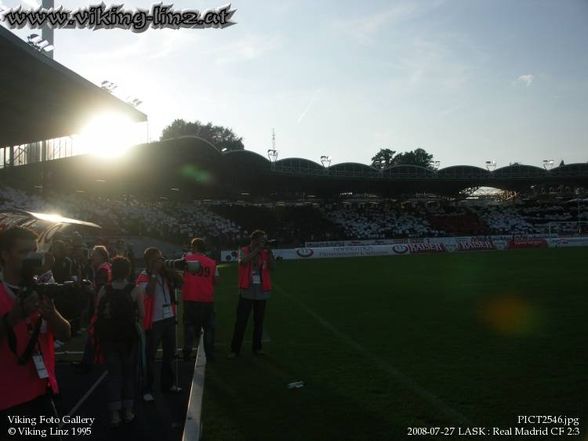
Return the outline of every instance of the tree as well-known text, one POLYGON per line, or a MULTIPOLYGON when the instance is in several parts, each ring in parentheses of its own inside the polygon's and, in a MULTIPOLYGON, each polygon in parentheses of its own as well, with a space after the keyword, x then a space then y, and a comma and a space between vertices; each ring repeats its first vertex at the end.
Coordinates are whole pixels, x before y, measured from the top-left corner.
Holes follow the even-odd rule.
POLYGON ((373 167, 378 168, 385 168, 391 166, 393 163, 394 156, 396 152, 390 149, 386 148, 387 149, 382 149, 371 159, 373 167))
POLYGON ((394 165, 399 165, 403 164, 408 165, 415 165, 431 169, 433 168, 433 155, 426 152, 424 149, 418 148, 417 150, 401 153, 399 153, 394 159, 394 165))
POLYGON ((396 154, 395 150, 387 149, 381 149, 372 159, 372 166, 378 168, 383 168, 395 165, 415 165, 431 169, 433 168, 433 155, 420 148, 413 151, 405 152, 396 154))
POLYGON ((242 137, 237 137, 231 129, 221 126, 216 126, 209 122, 205 125, 199 121, 191 122, 187 122, 182 119, 176 119, 170 125, 163 129, 160 139, 161 140, 190 135, 198 136, 210 142, 220 151, 224 149, 231 150, 243 150, 244 146, 242 141, 242 137))

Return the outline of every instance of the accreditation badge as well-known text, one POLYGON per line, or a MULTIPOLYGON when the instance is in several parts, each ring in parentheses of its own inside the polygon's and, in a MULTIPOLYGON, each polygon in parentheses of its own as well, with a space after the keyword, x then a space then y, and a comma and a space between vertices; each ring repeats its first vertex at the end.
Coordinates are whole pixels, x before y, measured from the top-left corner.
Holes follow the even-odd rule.
POLYGON ((43 358, 41 354, 37 354, 32 356, 33 361, 38 375, 40 379, 45 379, 49 377, 49 375, 44 362, 43 358))

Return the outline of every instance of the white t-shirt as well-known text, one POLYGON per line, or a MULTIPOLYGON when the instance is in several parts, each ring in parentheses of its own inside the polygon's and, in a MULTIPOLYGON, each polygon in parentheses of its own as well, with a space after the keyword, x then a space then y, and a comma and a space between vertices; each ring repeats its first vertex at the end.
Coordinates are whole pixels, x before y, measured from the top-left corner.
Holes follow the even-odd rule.
MULTIPOLYGON (((159 274, 158 276, 156 285, 153 294, 154 298, 153 317, 153 322, 160 321, 174 316, 171 300, 171 293, 168 285, 159 274)), ((146 289, 148 282, 138 284, 144 290, 146 289)))

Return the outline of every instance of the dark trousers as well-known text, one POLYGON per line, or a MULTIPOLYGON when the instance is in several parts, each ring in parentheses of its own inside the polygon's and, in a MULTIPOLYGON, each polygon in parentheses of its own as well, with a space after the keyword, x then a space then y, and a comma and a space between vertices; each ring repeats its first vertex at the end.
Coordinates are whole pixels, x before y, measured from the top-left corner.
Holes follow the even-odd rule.
POLYGON ((123 345, 114 345, 105 342, 103 348, 108 374, 108 380, 109 410, 131 409, 134 405, 137 368, 137 344, 123 345))
POLYGON ((155 361, 156 351, 161 343, 163 350, 163 355, 161 367, 160 384, 162 391, 166 391, 175 385, 175 375, 173 367, 173 360, 175 356, 176 348, 176 328, 175 317, 170 318, 154 322, 151 330, 146 331, 146 359, 147 369, 145 385, 145 393, 151 393, 153 390, 155 361))
POLYGON ((8 416, 31 417, 37 418, 37 424, 34 429, 45 429, 49 433, 48 427, 53 427, 53 424, 39 424, 39 415, 50 417, 55 416, 50 394, 45 394, 25 403, 23 403, 8 409, 0 411, 0 440, 30 439, 32 437, 17 434, 13 436, 8 435, 8 429, 12 427, 28 427, 33 428, 28 424, 18 424, 10 423, 8 416))
POLYGON ((184 301, 183 319, 184 323, 184 345, 183 352, 185 357, 191 354, 194 340, 195 338, 198 344, 202 328, 204 331, 204 350, 208 359, 214 358, 215 319, 214 304, 201 302, 189 301, 184 301))
POLYGON ((255 352, 261 350, 262 346, 263 323, 266 304, 266 300, 253 300, 244 298, 240 296, 237 308, 237 314, 231 346, 231 351, 239 355, 249 316, 252 309, 253 309, 253 319, 254 323, 252 349, 255 352))
POLYGON ((91 366, 94 364, 95 352, 93 337, 89 335, 87 335, 84 347, 81 364, 87 366, 91 366))

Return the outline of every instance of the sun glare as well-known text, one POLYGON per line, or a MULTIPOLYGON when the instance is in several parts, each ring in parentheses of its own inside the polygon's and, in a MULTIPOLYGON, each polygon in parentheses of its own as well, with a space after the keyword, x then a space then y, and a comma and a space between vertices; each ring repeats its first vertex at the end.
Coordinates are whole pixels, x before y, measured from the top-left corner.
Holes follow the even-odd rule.
POLYGON ((140 125, 124 115, 113 113, 104 113, 96 116, 84 127, 76 138, 76 142, 83 153, 88 153, 106 159, 112 159, 120 157, 132 146, 141 142, 140 125))

